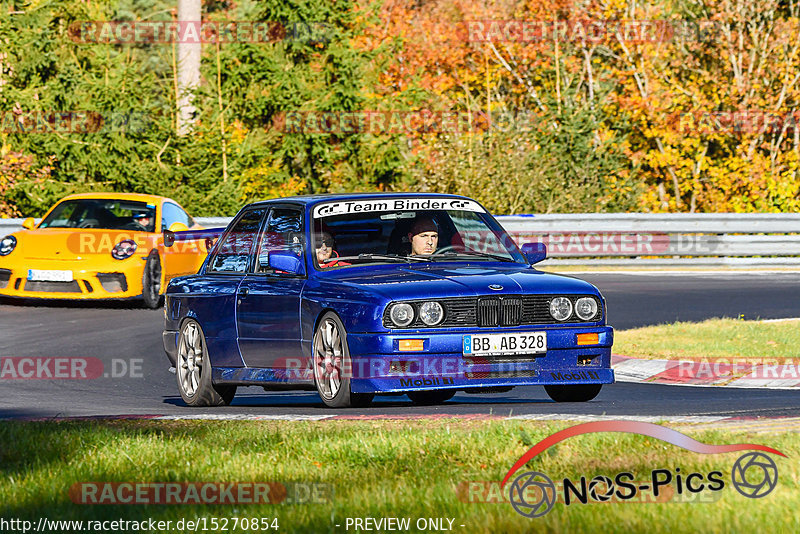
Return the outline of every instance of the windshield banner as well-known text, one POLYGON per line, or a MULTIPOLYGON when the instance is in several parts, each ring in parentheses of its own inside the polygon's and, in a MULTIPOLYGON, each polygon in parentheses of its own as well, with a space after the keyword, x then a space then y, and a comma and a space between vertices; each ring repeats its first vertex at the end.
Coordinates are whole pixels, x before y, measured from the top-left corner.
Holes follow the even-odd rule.
POLYGON ((376 212, 389 212, 427 210, 455 210, 485 213, 484 209, 476 202, 468 199, 454 198, 418 198, 389 198, 368 200, 340 201, 321 204, 314 208, 314 217, 319 218, 346 214, 376 212))

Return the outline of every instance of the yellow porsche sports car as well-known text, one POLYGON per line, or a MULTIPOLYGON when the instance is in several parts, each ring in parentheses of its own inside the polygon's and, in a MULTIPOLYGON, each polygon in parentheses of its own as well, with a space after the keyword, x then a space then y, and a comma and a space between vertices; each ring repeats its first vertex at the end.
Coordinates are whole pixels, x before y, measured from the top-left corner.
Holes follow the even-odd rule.
POLYGON ((160 305, 162 292, 171 278, 196 272, 207 255, 207 244, 204 240, 184 241, 173 247, 164 247, 163 232, 201 229, 177 202, 160 196, 126 193, 90 193, 67 196, 50 209, 37 226, 32 217, 23 221, 23 230, 4 237, 0 242, 0 296, 24 298, 65 299, 113 299, 142 298, 147 307, 156 308, 160 305))

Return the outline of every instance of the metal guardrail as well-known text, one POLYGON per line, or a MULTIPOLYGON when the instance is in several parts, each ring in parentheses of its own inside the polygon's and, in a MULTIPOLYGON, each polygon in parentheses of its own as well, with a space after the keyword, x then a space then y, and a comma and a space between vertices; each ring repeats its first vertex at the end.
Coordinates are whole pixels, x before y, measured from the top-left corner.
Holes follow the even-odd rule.
POLYGON ((547 244, 549 264, 611 265, 746 266, 800 266, 800 214, 657 214, 627 213, 623 214, 563 214, 498 217, 499 221, 518 243, 539 241, 547 244))
MULTIPOLYGON (((542 264, 665 266, 758 266, 771 267, 800 266, 800 214, 655 214, 628 213, 624 214, 556 214, 509 216, 499 216, 498 220, 519 244, 541 241, 548 246, 548 259, 542 264)), ((0 219, 0 237, 21 229, 21 219, 0 219)), ((197 218, 198 223, 208 228, 225 226, 232 219, 228 217, 197 218)))

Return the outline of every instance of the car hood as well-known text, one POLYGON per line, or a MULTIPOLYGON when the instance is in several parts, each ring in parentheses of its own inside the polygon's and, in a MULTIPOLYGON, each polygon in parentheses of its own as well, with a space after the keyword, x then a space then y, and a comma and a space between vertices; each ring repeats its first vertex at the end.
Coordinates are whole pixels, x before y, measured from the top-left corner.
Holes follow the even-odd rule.
POLYGON ((14 251, 7 258, 26 259, 40 259, 74 261, 84 260, 94 256, 103 255, 108 256, 115 245, 125 239, 133 239, 138 244, 138 249, 146 251, 153 247, 159 234, 119 230, 58 228, 22 230, 13 234, 17 240, 17 245, 14 251))
POLYGON ((434 297, 439 298, 487 295, 518 294, 586 294, 599 295, 598 290, 588 282, 567 276, 545 273, 520 264, 501 265, 459 264, 450 262, 418 264, 403 266, 394 265, 366 270, 362 269, 342 269, 330 274, 332 279, 349 286, 355 286, 363 290, 380 294, 389 300, 413 299, 434 297))

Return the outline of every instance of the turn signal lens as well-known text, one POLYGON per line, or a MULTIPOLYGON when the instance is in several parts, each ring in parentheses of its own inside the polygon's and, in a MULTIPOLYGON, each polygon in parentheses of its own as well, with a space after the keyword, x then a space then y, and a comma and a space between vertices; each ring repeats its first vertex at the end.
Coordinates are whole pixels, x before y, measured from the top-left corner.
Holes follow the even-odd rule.
POLYGON ((420 339, 400 339, 399 342, 399 351, 422 351, 424 346, 424 340, 420 339))
POLYGON ((599 333, 582 333, 577 335, 577 345, 594 345, 599 344, 599 333))

